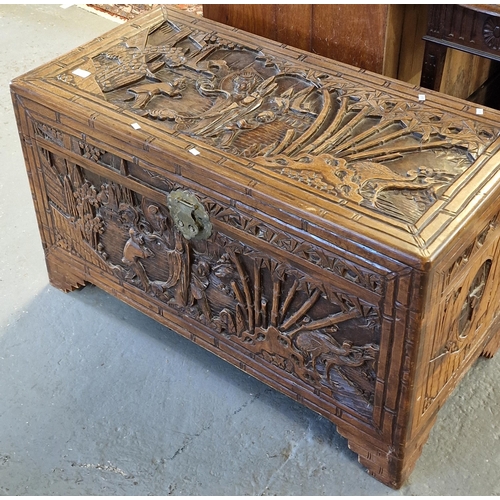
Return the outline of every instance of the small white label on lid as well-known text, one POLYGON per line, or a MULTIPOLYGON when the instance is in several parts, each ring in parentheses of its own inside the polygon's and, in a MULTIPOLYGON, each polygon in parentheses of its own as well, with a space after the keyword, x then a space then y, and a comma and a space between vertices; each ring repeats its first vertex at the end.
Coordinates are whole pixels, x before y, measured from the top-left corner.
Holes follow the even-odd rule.
POLYGON ((189 150, 190 153, 196 156, 201 154, 200 153, 196 148, 195 148, 193 148, 189 150))
POLYGON ((476 108, 476 115, 483 115, 483 109, 481 108, 476 108))
POLYGON ((418 96, 418 100, 421 101, 425 101, 426 97, 425 94, 419 94, 418 96))
POLYGON ((83 78, 85 78, 92 74, 90 72, 80 68, 77 69, 72 72, 72 73, 83 78))
POLYGON ((137 123, 132 123, 131 126, 135 129, 137 130, 141 128, 139 124, 137 123))

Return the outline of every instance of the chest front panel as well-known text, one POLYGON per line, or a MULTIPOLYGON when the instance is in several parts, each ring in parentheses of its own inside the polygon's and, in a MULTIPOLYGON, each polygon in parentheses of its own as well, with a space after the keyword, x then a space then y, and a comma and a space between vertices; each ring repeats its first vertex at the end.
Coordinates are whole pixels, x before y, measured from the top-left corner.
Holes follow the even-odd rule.
MULTIPOLYGON (((83 140, 71 131, 33 120, 34 144, 51 229, 46 242, 48 252, 63 252, 86 263, 95 281, 105 281, 143 302, 159 316, 177 315, 195 338, 191 325, 195 325, 208 334, 213 347, 218 350, 230 349, 240 369, 250 365, 266 366, 276 379, 270 382, 285 392, 292 390, 297 399, 329 410, 329 416, 359 420, 369 428, 383 429, 386 408, 396 408, 396 400, 387 389, 388 384, 394 384, 404 363, 404 332, 408 326, 412 288, 418 276, 413 270, 393 262, 384 268, 334 245, 318 245, 307 231, 295 229, 226 196, 215 193, 182 177, 181 167, 177 166, 178 174, 160 175, 158 167, 129 154, 122 154, 88 136, 83 140), (192 238, 181 228, 173 205, 180 198, 188 208, 184 215, 193 219, 193 199, 199 202, 210 227, 192 238), (394 353, 380 352, 395 341, 399 348, 394 353)), ((392 417, 385 423, 386 431, 393 426, 392 417)))

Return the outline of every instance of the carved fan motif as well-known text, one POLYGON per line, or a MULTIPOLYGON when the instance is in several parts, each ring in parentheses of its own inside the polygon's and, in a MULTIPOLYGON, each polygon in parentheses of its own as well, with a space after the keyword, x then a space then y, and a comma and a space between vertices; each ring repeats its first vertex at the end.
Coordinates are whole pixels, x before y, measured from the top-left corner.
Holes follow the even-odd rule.
POLYGON ((497 20, 491 17, 489 17, 485 22, 483 29, 483 34, 484 40, 487 46, 493 49, 498 50, 500 47, 500 28, 499 24, 497 20))

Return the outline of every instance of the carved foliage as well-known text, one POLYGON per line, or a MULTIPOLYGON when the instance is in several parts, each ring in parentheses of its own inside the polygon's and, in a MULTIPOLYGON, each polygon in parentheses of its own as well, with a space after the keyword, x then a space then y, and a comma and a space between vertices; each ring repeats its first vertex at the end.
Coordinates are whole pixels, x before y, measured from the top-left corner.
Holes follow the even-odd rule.
POLYGON ((63 136, 62 132, 53 127, 52 127, 40 122, 32 121, 35 131, 36 135, 41 137, 60 146, 64 145, 63 144, 63 136))
POLYGON ((102 155, 106 152, 95 146, 93 146, 84 141, 79 141, 78 145, 79 145, 81 152, 82 156, 92 161, 97 162, 101 159, 102 155))

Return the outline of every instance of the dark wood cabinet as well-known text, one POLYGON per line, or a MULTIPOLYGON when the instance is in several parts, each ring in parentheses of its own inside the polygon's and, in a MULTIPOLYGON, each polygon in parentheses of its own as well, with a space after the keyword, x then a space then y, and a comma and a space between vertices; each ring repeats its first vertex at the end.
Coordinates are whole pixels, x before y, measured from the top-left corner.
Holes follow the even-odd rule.
MULTIPOLYGON (((489 77, 498 74, 500 58, 499 50, 500 46, 500 7, 495 5, 433 5, 429 6, 429 14, 427 30, 424 37, 425 43, 425 50, 422 67, 421 86, 436 90, 445 90, 461 97, 468 97, 489 77), (461 60, 459 64, 461 71, 453 74, 452 68, 461 60), (496 61, 496 65, 491 65, 491 61, 496 61), (449 81, 454 76, 455 82, 449 81), (467 60, 470 64, 466 65, 467 60)), ((496 96, 489 96, 485 95, 483 99, 485 103, 497 101, 496 96)), ((492 93, 498 94, 494 89, 492 93)))
POLYGON ((297 4, 293 5, 267 4, 203 4, 203 17, 226 24, 302 49, 375 72, 395 77, 397 73, 400 43, 404 13, 404 7, 399 5, 365 4, 297 4))

